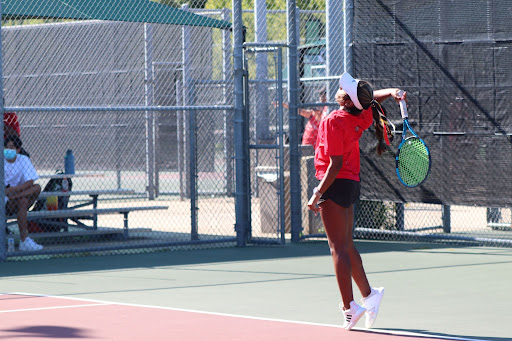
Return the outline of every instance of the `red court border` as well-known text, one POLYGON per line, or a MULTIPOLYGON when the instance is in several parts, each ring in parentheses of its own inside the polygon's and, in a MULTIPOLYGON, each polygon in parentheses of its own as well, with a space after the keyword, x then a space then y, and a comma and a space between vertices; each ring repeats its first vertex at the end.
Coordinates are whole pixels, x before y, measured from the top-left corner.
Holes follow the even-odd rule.
POLYGON ((413 333, 386 331, 375 329, 369 330, 355 328, 351 331, 346 331, 340 326, 274 319, 269 319, 173 308, 131 304, 85 299, 22 293, 0 294, 0 339, 31 340, 79 339, 116 340, 164 340, 195 341, 199 340, 222 341, 238 340, 247 341, 278 340, 309 341, 316 338, 325 341, 348 338, 352 341, 389 341, 394 340, 415 341, 442 340, 483 341, 475 339, 436 336, 413 333))

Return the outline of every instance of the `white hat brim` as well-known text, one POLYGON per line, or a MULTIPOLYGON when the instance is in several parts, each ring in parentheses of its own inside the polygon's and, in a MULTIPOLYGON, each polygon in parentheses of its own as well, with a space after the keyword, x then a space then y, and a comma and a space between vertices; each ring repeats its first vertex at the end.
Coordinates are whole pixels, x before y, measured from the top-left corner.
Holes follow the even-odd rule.
POLYGON ((359 80, 353 78, 350 74, 345 72, 341 77, 339 81, 340 88, 344 90, 349 96, 351 100, 354 104, 354 106, 360 110, 364 110, 358 99, 357 93, 357 89, 359 80))

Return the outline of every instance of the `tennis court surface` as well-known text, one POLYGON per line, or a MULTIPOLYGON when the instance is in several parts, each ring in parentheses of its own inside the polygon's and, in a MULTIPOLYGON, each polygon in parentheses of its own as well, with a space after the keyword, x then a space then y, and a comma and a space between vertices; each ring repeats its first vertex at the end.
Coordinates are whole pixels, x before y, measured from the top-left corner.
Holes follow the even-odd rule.
POLYGON ((164 252, 150 254, 63 258, 1 264, 0 327, 0 340, 148 340, 343 340, 366 341, 450 339, 455 340, 512 340, 512 328, 509 322, 511 298, 507 293, 512 281, 512 249, 457 247, 444 245, 357 241, 371 284, 387 288, 379 317, 372 330, 365 330, 363 320, 350 332, 343 329, 341 315, 337 310, 339 299, 328 248, 326 242, 313 242, 282 247, 253 247, 164 252))

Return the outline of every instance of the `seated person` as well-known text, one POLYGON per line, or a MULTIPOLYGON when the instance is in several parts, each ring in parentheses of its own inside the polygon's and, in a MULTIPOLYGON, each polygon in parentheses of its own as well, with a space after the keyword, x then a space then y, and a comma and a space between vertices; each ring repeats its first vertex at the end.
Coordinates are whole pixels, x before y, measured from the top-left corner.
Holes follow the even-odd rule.
POLYGON ((20 129, 18 119, 16 114, 12 113, 4 112, 4 138, 10 135, 13 136, 20 136, 20 129))
MULTIPOLYGON (((18 118, 15 112, 4 112, 4 140, 7 136, 11 135, 12 136, 16 136, 20 137, 20 128, 18 118)), ((20 154, 23 155, 30 157, 30 155, 22 148, 21 147, 20 154)), ((5 105, 5 99, 4 101, 4 107, 5 105)))
POLYGON ((32 240, 28 235, 28 228, 27 213, 41 192, 41 187, 33 182, 38 179, 38 175, 29 158, 19 154, 21 150, 22 142, 18 136, 9 135, 4 140, 4 166, 6 206, 6 216, 17 214, 17 218, 20 235, 20 243, 19 247, 20 251, 38 251, 44 248, 32 240))

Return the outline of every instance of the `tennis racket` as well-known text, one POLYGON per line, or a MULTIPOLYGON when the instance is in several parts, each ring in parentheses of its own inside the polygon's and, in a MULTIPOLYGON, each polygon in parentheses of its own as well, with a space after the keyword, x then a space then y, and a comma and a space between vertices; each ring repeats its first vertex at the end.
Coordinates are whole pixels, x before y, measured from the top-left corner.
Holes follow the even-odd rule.
MULTIPOLYGON (((402 184, 408 187, 416 187, 423 183, 427 178, 430 172, 431 166, 431 158, 429 149, 422 139, 416 134, 409 124, 406 103, 403 99, 400 102, 400 109, 403 120, 403 129, 402 140, 399 146, 396 158, 396 171, 399 179, 402 184), (413 136, 406 137, 408 129, 413 136)), ((403 96, 404 91, 400 91, 399 96, 403 96)))

